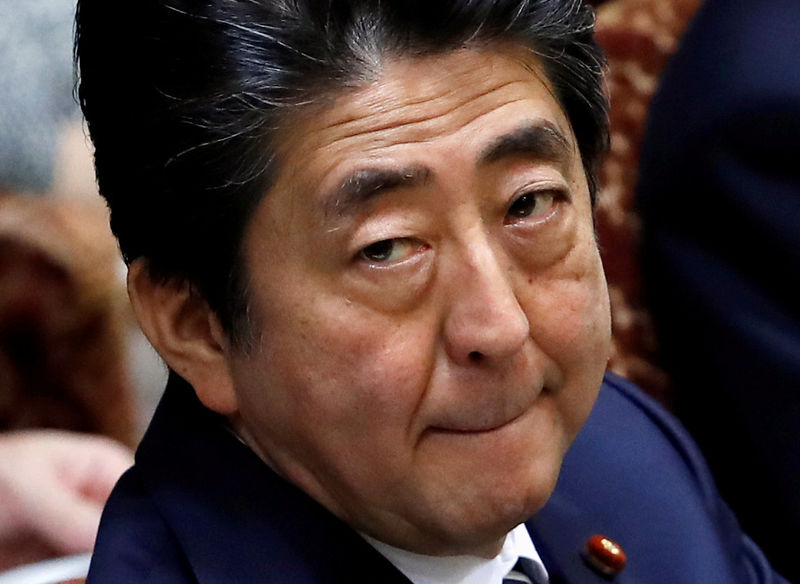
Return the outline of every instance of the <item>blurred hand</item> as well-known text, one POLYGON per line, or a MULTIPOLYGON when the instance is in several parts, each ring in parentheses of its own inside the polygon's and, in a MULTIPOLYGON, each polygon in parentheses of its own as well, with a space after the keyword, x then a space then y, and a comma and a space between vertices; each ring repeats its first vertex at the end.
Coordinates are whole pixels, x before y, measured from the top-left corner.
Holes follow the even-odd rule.
POLYGON ((40 540, 58 554, 69 554, 92 550, 103 505, 118 478, 134 461, 128 449, 107 438, 62 431, 46 430, 27 430, 0 433, 0 546, 24 540, 40 540))

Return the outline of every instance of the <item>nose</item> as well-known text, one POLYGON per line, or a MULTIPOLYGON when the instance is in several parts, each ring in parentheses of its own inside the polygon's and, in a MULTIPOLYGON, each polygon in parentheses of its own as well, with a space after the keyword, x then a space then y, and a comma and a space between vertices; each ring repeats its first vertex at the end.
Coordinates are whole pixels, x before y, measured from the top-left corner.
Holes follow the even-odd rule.
POLYGON ((530 335, 529 321, 516 295, 512 284, 508 261, 501 252, 495 252, 484 237, 480 240, 465 246, 465 251, 455 260, 448 287, 450 297, 449 308, 444 325, 444 334, 446 349, 451 360, 462 365, 473 365, 481 363, 499 362, 517 353, 530 335))

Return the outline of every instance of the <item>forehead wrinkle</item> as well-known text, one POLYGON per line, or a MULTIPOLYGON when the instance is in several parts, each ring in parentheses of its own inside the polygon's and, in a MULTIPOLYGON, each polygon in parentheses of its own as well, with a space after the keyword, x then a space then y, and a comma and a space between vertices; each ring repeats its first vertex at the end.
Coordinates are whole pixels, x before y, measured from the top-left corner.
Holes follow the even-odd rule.
MULTIPOLYGON (((424 114, 413 115, 408 119, 402 120, 404 113, 410 110, 414 113, 421 104, 448 99, 452 94, 457 93, 457 89, 450 89, 446 93, 430 98, 404 100, 401 106, 390 109, 389 119, 382 123, 365 131, 355 130, 337 137, 336 141, 357 137, 366 136, 385 131, 413 126, 419 124, 432 123, 439 119, 441 124, 446 124, 444 118, 455 114, 463 108, 475 103, 476 101, 508 88, 509 86, 526 82, 521 80, 513 80, 464 98, 457 104, 424 114)), ((379 109, 366 116, 354 115, 346 119, 329 124, 320 130, 332 130, 352 124, 367 123, 374 118, 387 117, 387 109, 379 109)), ((455 131, 479 118, 484 112, 467 120, 459 126, 452 129, 455 131)), ((515 99, 503 104, 519 101, 515 99)))
MULTIPOLYGON (((397 83, 395 79, 403 74, 395 70, 409 66, 414 69, 424 65, 425 58, 418 62, 413 60, 409 61, 402 60, 397 63, 402 67, 387 67, 382 76, 369 86, 363 87, 340 97, 338 101, 344 100, 358 107, 363 106, 372 108, 381 101, 386 102, 391 106, 391 101, 398 101, 398 96, 404 96, 402 106, 394 110, 418 106, 425 103, 443 99, 453 94, 466 85, 475 85, 467 82, 474 72, 471 68, 460 72, 449 72, 447 76, 440 79, 436 86, 429 86, 424 92, 418 88, 412 88, 406 83, 397 83), (363 97, 372 93, 378 93, 376 97, 364 99, 363 97), (389 80, 382 84, 380 80, 389 80), (436 87, 435 91, 431 91, 431 87, 436 87), (447 89, 442 92, 442 85, 447 89), (467 78, 466 82, 461 79, 467 78)), ((498 87, 490 88, 480 93, 465 97, 462 103, 468 103, 515 81, 509 81, 498 87)), ((333 123, 328 127, 333 127, 362 119, 369 119, 357 114, 353 114, 349 117, 333 123)), ((385 113, 387 109, 382 109, 375 114, 385 113)))

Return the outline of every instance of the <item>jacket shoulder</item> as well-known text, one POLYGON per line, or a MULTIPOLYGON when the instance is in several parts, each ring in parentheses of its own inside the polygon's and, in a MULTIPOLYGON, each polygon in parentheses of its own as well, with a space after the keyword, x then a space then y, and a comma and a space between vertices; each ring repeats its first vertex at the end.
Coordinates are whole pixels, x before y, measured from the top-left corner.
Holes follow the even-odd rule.
POLYGON ((118 584, 195 584, 196 580, 177 541, 169 529, 143 484, 138 469, 134 466, 121 477, 110 497, 104 510, 86 584, 104 584, 111 582, 118 584))
POLYGON ((705 462, 693 440, 673 416, 633 384, 613 374, 607 374, 594 409, 566 456, 555 492, 546 506, 531 522, 535 532, 552 562, 575 574, 581 570, 580 552, 590 536, 599 533, 617 541, 626 551, 629 563, 620 582, 680 583, 707 582, 780 582, 759 550, 742 532, 735 518, 719 495, 705 462))

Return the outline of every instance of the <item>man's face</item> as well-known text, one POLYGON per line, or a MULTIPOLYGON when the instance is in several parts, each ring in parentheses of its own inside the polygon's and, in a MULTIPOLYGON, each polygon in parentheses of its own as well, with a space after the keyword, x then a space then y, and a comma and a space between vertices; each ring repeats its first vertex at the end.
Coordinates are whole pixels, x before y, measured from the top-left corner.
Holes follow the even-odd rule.
POLYGON ((587 183, 571 127, 534 59, 511 52, 483 53, 463 51, 439 57, 388 62, 375 83, 341 96, 324 109, 301 115, 283 136, 281 173, 253 216, 244 240, 245 263, 251 279, 251 311, 262 337, 254 350, 230 356, 230 369, 238 401, 235 427, 272 467, 357 529, 393 545, 428 554, 495 554, 506 532, 542 507, 553 490, 564 454, 593 405, 607 360, 610 328, 606 287, 594 237, 587 183))

